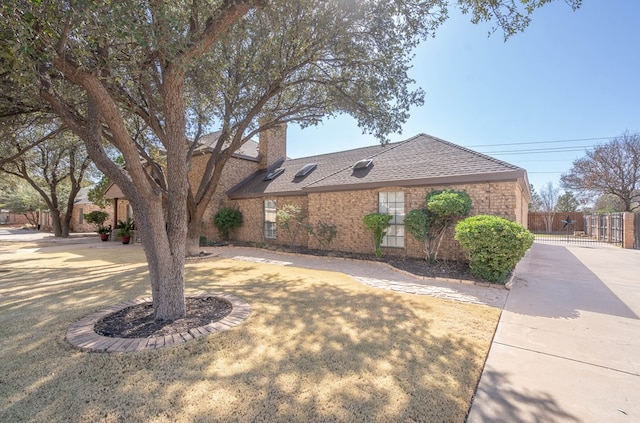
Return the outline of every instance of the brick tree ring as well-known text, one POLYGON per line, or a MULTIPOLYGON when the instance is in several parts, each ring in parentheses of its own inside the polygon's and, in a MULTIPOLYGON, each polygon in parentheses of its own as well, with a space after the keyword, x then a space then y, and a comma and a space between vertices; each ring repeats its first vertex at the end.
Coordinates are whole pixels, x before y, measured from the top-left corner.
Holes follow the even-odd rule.
POLYGON ((223 331, 238 325, 247 318, 250 312, 250 307, 247 302, 233 295, 221 293, 198 293, 187 298, 213 298, 230 304, 232 308, 231 312, 220 320, 201 326, 192 328, 185 332, 145 338, 124 338, 103 336, 95 332, 95 325, 103 319, 124 309, 134 306, 153 302, 150 296, 114 305, 87 316, 74 324, 69 328, 66 334, 66 340, 75 347, 84 351, 103 352, 129 352, 155 349, 172 346, 184 343, 193 339, 223 331))

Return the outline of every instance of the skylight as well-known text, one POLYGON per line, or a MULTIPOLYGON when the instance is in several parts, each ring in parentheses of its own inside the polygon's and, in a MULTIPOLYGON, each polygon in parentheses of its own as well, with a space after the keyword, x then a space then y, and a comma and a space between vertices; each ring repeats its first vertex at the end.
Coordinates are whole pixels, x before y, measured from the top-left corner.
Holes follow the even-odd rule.
POLYGON ((278 168, 274 170, 266 175, 263 180, 265 181, 269 181, 274 179, 278 176, 283 173, 285 169, 281 168, 278 168))
POLYGON ((317 163, 308 163, 303 166, 295 175, 296 179, 298 177, 303 177, 307 175, 313 171, 317 166, 317 163))
POLYGON ((356 170, 360 169, 364 169, 368 167, 373 163, 373 159, 362 159, 364 160, 360 160, 353 165, 352 168, 352 169, 356 170))

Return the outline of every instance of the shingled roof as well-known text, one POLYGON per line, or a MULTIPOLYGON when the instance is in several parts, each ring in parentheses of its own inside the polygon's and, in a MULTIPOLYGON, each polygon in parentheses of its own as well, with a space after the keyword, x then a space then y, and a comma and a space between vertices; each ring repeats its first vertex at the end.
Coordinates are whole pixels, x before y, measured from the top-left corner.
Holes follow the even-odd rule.
MULTIPOLYGON (((213 151, 217 143, 222 132, 219 130, 205 135, 200 138, 198 147, 194 150, 198 153, 207 153, 213 151)), ((258 142, 250 139, 245 142, 239 149, 235 151, 233 155, 237 157, 257 159, 258 155, 258 142)))
POLYGON ((426 134, 419 134, 404 141, 303 158, 283 160, 265 171, 258 172, 239 184, 228 192, 229 197, 233 199, 269 196, 300 195, 310 192, 326 192, 377 188, 387 186, 403 186, 434 185, 509 180, 518 180, 528 189, 526 171, 522 168, 426 134), (317 167, 305 176, 294 176, 307 164, 317 164, 317 167), (353 169, 353 164, 364 159, 373 159, 368 167, 361 169, 353 169), (270 181, 265 179, 266 175, 278 168, 285 170, 270 181))

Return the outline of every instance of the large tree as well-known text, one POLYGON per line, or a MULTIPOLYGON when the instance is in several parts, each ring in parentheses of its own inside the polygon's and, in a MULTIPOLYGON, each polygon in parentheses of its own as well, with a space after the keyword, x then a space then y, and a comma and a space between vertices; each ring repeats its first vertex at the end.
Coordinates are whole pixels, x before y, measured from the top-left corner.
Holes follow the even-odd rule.
POLYGON ((587 151, 585 157, 575 160, 570 172, 561 176, 561 182, 564 187, 575 190, 583 194, 592 196, 610 194, 619 198, 624 206, 624 211, 633 211, 640 208, 640 134, 626 132, 605 144, 596 146, 593 150, 587 151))
MULTIPOLYGON (((49 210, 54 234, 57 237, 68 237, 72 212, 76 196, 81 188, 91 162, 84 144, 72 134, 68 132, 61 132, 46 141, 40 141, 34 148, 10 161, 0 165, 0 171, 20 178, 27 182, 41 197, 49 210)), ((41 140, 43 136, 41 131, 49 134, 53 132, 46 126, 30 128, 29 133, 23 135, 30 144, 30 139, 41 140)))
MULTIPOLYGON (((226 161, 245 139, 281 123, 295 121, 307 125, 319 122, 324 116, 345 112, 353 115, 364 130, 382 138, 405 122, 409 108, 422 101, 422 91, 410 89, 412 81, 407 77, 412 48, 447 17, 448 0, 413 0, 390 2, 386 0, 198 0, 182 1, 142 0, 77 2, 73 1, 5 0, 1 8, 0 76, 24 87, 19 99, 0 97, 0 110, 15 110, 16 103, 32 105, 39 96, 85 144, 96 166, 120 187, 133 206, 148 261, 156 319, 172 319, 184 316, 184 269, 187 237, 194 238, 193 226, 197 224, 217 185, 226 161), (191 155, 202 132, 215 126, 222 128, 221 141, 217 143, 201 184, 189 187, 188 171, 191 155), (138 135, 142 123, 166 153, 166 164, 156 162, 138 135), (116 165, 105 150, 105 143, 114 146, 125 160, 125 168, 116 165)), ((532 11, 549 0, 458 0, 474 21, 493 20, 509 35, 524 28, 532 11)))
POLYGON ((540 202, 539 207, 539 212, 542 214, 548 234, 552 231, 553 219, 555 215, 559 198, 559 188, 555 186, 552 182, 549 182, 540 190, 539 197, 540 202))
POLYGON ((3 175, 2 182, 0 186, 0 208, 9 209, 12 213, 21 214, 27 219, 27 222, 35 227, 38 223, 39 211, 48 208, 42 197, 36 190, 25 181, 19 178, 13 177, 13 178, 3 175))
POLYGON ((576 212, 580 205, 579 201, 574 195, 571 191, 567 191, 559 197, 557 203, 556 207, 556 211, 564 213, 567 212, 576 212))

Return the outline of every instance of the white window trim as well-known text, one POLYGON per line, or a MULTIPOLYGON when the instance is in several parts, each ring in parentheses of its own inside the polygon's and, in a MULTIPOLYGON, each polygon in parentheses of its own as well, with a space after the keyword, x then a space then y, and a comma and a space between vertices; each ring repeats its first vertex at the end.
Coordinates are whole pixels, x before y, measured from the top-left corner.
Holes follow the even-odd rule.
POLYGON ((391 226, 387 229, 387 233, 383 238, 381 246, 387 248, 405 248, 405 244, 406 234, 404 224, 405 210, 406 206, 405 193, 402 191, 380 191, 378 194, 378 213, 392 214, 391 226), (399 193, 402 199, 402 206, 401 213, 397 213, 397 206, 400 202, 396 200, 399 193), (388 199, 389 194, 394 194, 394 199, 390 202, 388 199), (398 218, 402 219, 400 223, 397 222, 398 218), (393 205, 390 210, 389 205, 393 205), (396 234, 400 231, 400 235, 396 234))
POLYGON ((264 200, 263 205, 263 235, 266 240, 275 240, 277 236, 276 229, 276 200, 264 200), (268 214, 272 216, 273 220, 267 220, 268 214), (274 206, 269 205, 268 209, 268 203, 270 203, 274 206), (268 229, 268 223, 270 227, 268 229))

